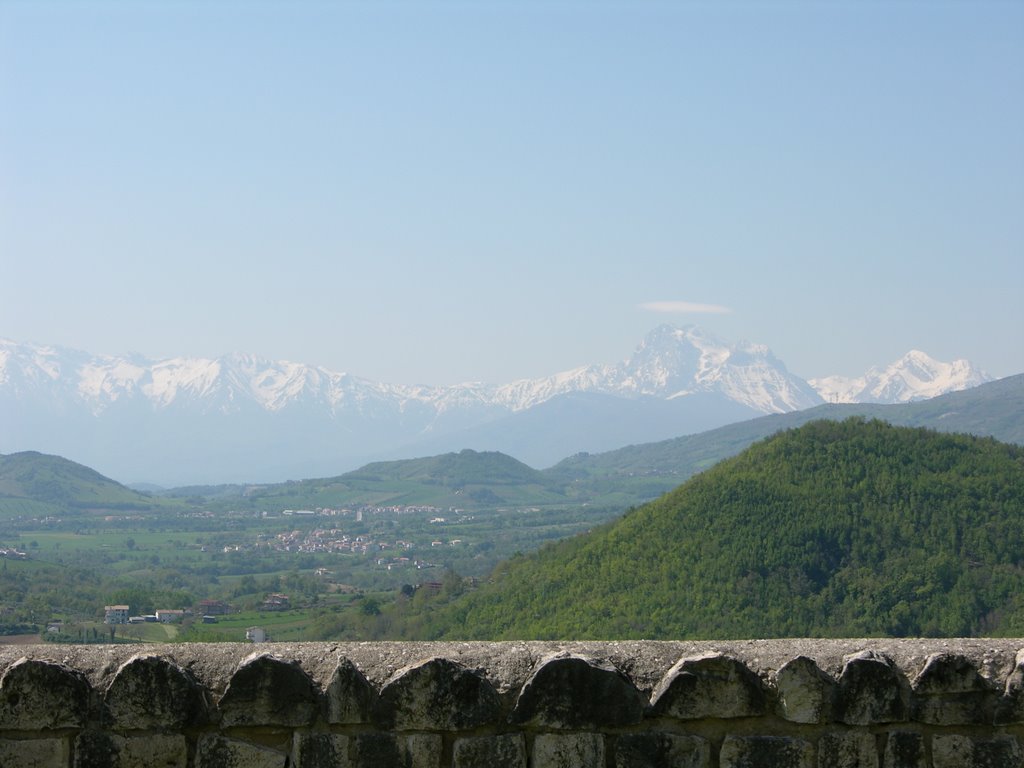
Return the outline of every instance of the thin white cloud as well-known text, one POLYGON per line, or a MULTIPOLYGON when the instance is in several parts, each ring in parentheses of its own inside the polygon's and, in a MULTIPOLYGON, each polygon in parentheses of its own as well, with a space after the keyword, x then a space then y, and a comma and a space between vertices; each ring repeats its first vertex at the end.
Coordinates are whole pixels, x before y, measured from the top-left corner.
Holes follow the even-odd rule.
POLYGON ((654 301, 640 304, 639 308, 649 311, 668 314, 728 314, 732 312, 731 308, 722 305, 697 303, 684 301, 654 301))

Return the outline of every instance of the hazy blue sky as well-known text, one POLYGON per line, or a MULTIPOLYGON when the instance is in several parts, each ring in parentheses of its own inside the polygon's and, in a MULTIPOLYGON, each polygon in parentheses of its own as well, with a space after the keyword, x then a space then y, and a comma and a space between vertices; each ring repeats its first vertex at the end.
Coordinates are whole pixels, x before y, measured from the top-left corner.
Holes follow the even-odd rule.
POLYGON ((917 347, 942 360, 966 356, 998 376, 1024 372, 1024 2, 499 3, 61 2, 0 0, 0 336, 107 353, 213 356, 236 350, 315 364, 395 383, 503 382, 624 357, 658 323, 698 323, 728 340, 763 341, 799 375, 856 374, 917 347), (690 303, 721 311, 656 311, 653 302, 690 303))

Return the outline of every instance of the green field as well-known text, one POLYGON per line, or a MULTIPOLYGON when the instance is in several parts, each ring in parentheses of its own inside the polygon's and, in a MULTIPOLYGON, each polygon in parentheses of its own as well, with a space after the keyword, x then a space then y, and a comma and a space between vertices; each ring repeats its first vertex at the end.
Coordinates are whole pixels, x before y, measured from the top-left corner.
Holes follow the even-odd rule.
POLYGON ((249 627, 262 627, 274 640, 357 639, 386 635, 395 612, 388 608, 410 597, 419 584, 461 583, 462 577, 484 577, 499 560, 587 529, 621 511, 614 507, 598 509, 577 504, 547 506, 478 508, 469 512, 412 509, 367 510, 364 514, 302 516, 234 510, 202 513, 103 515, 65 510, 59 518, 7 519, 0 527, 0 547, 24 552, 28 559, 0 558, 0 632, 23 632, 32 627, 46 640, 73 642, 197 642, 242 641, 249 627), (104 605, 128 603, 132 616, 196 606, 201 600, 223 600, 232 612, 207 625, 198 614, 181 624, 137 623, 111 628, 103 623, 104 605), (363 541, 366 551, 329 551, 310 546, 320 536, 363 541), (265 611, 264 601, 272 594, 288 594, 289 610, 265 611), (63 621, 60 631, 45 632, 47 623, 63 621))

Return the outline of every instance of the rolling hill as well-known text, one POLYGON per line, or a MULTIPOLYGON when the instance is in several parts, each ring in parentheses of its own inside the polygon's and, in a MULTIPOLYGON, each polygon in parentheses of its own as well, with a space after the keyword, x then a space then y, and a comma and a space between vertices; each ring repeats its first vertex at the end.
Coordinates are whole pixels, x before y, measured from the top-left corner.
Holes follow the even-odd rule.
POLYGON ((150 511, 175 508, 175 504, 168 499, 153 498, 128 488, 87 467, 64 458, 33 452, 22 452, 0 456, 0 517, 57 515, 72 511, 101 514, 119 512, 150 511))
POLYGON ((587 535, 563 541, 500 566, 491 582, 432 616, 433 633, 454 639, 637 638, 661 639, 794 636, 954 636, 1024 633, 1024 448, 981 438, 852 419, 840 422, 817 421, 766 439, 694 478, 676 490, 587 535))
POLYGON ((445 508, 452 507, 469 508, 480 507, 564 504, 569 500, 559 483, 513 458, 498 452, 479 452, 468 450, 418 459, 371 463, 358 470, 330 478, 306 480, 246 489, 244 497, 224 496, 221 502, 236 506, 243 505, 255 508, 278 507, 306 508, 366 505, 388 506, 399 505, 427 505, 445 508))

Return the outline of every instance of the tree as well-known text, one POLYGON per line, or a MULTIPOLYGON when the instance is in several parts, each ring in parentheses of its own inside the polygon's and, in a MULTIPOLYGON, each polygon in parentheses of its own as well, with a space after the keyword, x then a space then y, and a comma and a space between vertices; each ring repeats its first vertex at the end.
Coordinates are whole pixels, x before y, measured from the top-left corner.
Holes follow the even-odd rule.
POLYGON ((360 610, 362 614, 368 616, 375 616, 381 614, 380 602, 375 598, 370 597, 363 600, 360 610))

